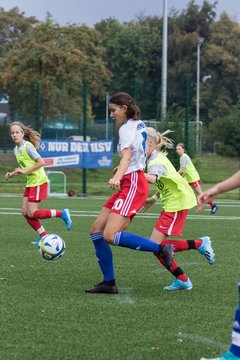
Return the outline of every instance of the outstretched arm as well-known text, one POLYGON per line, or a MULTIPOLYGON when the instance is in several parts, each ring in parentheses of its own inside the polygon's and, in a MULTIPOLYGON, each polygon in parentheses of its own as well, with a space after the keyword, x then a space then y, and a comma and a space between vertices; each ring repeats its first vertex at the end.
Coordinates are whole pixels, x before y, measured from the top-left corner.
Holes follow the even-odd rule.
POLYGON ((158 190, 152 197, 146 199, 145 203, 143 205, 140 210, 140 212, 146 212, 148 208, 149 208, 156 203, 156 202, 159 198, 160 193, 159 192, 158 190))
POLYGON ((15 170, 11 172, 7 172, 4 176, 8 181, 11 177, 23 174, 27 175, 27 174, 31 173, 36 170, 44 166, 45 164, 43 158, 39 157, 35 160, 35 164, 32 166, 26 169, 22 169, 19 167, 15 168, 15 170))
POLYGON ((197 211, 201 211, 205 204, 214 199, 218 194, 232 190, 237 188, 240 187, 240 171, 238 171, 232 176, 222 182, 219 183, 204 192, 198 196, 198 206, 197 211))

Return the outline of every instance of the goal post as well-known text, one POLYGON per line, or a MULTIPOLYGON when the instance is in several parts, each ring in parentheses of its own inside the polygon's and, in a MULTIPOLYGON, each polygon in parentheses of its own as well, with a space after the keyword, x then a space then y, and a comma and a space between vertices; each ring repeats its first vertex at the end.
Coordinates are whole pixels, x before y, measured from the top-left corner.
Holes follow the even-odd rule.
POLYGON ((63 196, 67 196, 66 187, 66 175, 64 172, 60 171, 46 171, 46 173, 49 179, 48 190, 48 196, 51 197, 57 196, 61 197, 63 196))

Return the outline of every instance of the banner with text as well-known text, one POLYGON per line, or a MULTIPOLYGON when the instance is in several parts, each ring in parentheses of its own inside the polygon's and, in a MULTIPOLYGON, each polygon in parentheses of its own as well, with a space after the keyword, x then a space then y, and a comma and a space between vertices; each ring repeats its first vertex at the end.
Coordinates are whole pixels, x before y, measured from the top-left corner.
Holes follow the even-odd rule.
POLYGON ((61 140, 42 140, 38 151, 41 156, 45 161, 45 167, 65 167, 86 168, 111 168, 113 163, 113 141, 83 141, 61 140))

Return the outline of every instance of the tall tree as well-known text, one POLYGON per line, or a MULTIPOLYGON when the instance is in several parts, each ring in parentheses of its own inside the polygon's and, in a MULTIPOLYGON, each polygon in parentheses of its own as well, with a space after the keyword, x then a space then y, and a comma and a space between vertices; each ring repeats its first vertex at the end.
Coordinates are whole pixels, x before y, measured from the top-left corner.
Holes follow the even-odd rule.
POLYGON ((95 26, 102 34, 104 47, 106 48, 108 61, 107 65, 112 74, 112 84, 110 91, 122 90, 130 92, 136 99, 137 101, 141 100, 141 108, 144 116, 151 113, 150 116, 155 117, 160 99, 159 89, 161 84, 161 34, 162 24, 161 19, 157 18, 142 18, 136 21, 122 24, 116 20, 112 19, 104 20, 95 26))
POLYGON ((35 100, 36 96, 36 84, 40 83, 41 99, 41 128, 44 121, 53 117, 60 118, 64 115, 74 117, 80 119, 82 112, 82 81, 85 80, 89 83, 89 94, 101 93, 106 85, 110 76, 105 65, 105 53, 99 41, 99 34, 96 30, 88 28, 87 26, 73 26, 61 27, 53 22, 49 16, 45 22, 40 24, 33 28, 31 32, 24 37, 0 60, 1 66, 4 70, 0 74, 0 82, 5 88, 9 94, 15 110, 26 118, 34 118, 36 108, 36 104, 35 100))
POLYGON ((7 52, 19 41, 26 35, 30 32, 34 25, 38 23, 37 19, 34 17, 26 17, 23 12, 21 12, 16 6, 8 11, 6 11, 2 8, 0 8, 0 56, 3 56, 7 52))

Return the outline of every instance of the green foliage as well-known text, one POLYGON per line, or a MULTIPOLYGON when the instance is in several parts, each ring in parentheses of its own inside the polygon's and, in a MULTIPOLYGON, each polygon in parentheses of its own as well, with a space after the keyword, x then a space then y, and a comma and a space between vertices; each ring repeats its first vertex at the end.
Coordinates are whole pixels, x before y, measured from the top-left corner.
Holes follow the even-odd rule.
POLYGON ((236 156, 240 157, 240 124, 239 126, 240 106, 236 105, 231 107, 230 113, 224 117, 218 118, 217 120, 213 120, 210 127, 212 132, 212 135, 217 137, 217 140, 220 141, 222 146, 220 147, 219 152, 220 154, 230 156, 236 156))
MULTIPOLYGON (((149 17, 141 16, 130 22, 121 23, 115 19, 111 18, 100 21, 93 30, 85 25, 79 26, 74 25, 60 26, 54 22, 49 14, 45 22, 39 22, 34 18, 26 18, 16 7, 7 12, 0 10, 1 49, 0 54, 0 91, 10 95, 12 116, 20 115, 28 122, 33 122, 40 106, 41 126, 52 118, 61 119, 70 117, 79 121, 82 117, 82 81, 86 80, 89 85, 88 108, 88 120, 103 119, 106 113, 105 105, 106 93, 111 94, 117 91, 128 91, 135 99, 141 109, 143 120, 160 120, 161 115, 162 49, 162 33, 163 19, 157 16, 149 17), (37 81, 40 85, 40 95, 38 104, 36 89, 37 81)), ((239 101, 240 87, 239 77, 240 71, 239 59, 240 55, 240 25, 225 13, 221 14, 220 18, 216 18, 217 1, 211 2, 204 0, 201 6, 192 0, 182 12, 172 10, 168 19, 168 79, 167 108, 171 117, 172 113, 186 108, 186 79, 189 79, 189 118, 194 120, 196 115, 196 87, 197 41, 199 36, 204 37, 204 42, 201 47, 200 80, 206 75, 211 75, 211 79, 206 82, 200 81, 200 120, 203 125, 205 138, 202 142, 207 148, 208 138, 207 130, 215 128, 215 138, 221 138, 229 149, 230 154, 239 153, 234 144, 228 144, 220 127, 215 125, 222 117, 230 115, 239 101)))
POLYGON ((34 17, 26 17, 23 12, 22 14, 17 7, 15 7, 8 11, 6 11, 0 6, 0 35, 1 33, 0 40, 0 57, 4 56, 7 52, 13 48, 16 43, 28 35, 34 25, 35 26, 39 21, 34 17))
POLYGON ((36 103, 34 94, 36 90, 36 83, 40 82, 41 118, 41 128, 44 121, 53 117, 60 118, 65 114, 74 118, 81 118, 82 110, 82 80, 88 80, 90 91, 90 96, 95 94, 103 92, 110 76, 109 72, 106 68, 104 62, 104 49, 99 44, 99 35, 97 31, 84 26, 79 27, 75 26, 65 27, 61 27, 55 24, 49 19, 44 23, 42 23, 32 28, 30 32, 20 39, 15 44, 0 61, 1 67, 5 70, 0 73, 0 80, 3 87, 10 96, 11 100, 14 105, 15 110, 26 119, 34 118, 36 103))
POLYGON ((134 96, 136 100, 141 100, 141 107, 143 119, 148 113, 148 118, 154 117, 158 108, 160 96, 159 88, 160 84, 159 80, 161 75, 161 46, 162 20, 147 18, 131 23, 120 24, 118 21, 110 19, 103 21, 95 26, 101 32, 103 44, 107 52, 107 66, 113 76, 111 88, 111 93, 121 89, 129 92, 134 96), (156 108, 150 109, 154 103, 156 108))

